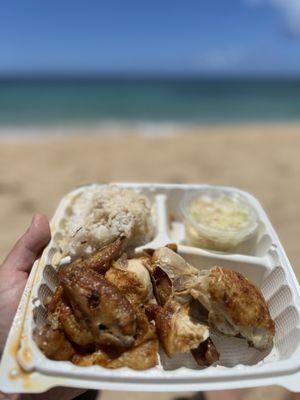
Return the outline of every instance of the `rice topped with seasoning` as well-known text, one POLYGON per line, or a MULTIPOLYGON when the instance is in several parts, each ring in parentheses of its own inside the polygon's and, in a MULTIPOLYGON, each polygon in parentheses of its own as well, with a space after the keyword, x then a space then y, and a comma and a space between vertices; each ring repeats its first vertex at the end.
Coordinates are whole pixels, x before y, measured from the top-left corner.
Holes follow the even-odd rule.
POLYGON ((151 206, 150 201, 146 197, 131 189, 120 188, 115 186, 110 186, 102 187, 92 186, 85 189, 75 200, 73 204, 73 213, 66 223, 64 230, 64 238, 61 244, 63 254, 67 254, 76 257, 88 255, 100 248, 116 239, 118 236, 123 235, 127 237, 129 246, 138 246, 149 242, 153 236, 154 229, 151 212, 151 206))

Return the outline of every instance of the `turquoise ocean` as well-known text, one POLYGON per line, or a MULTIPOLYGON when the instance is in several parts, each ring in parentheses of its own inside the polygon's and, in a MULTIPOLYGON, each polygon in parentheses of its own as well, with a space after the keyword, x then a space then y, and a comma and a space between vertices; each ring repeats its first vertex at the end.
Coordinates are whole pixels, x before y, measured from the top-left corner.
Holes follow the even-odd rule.
POLYGON ((295 121, 300 120, 300 79, 207 79, 119 78, 72 79, 58 78, 47 78, 43 79, 0 79, 0 126, 14 126, 18 127, 47 125, 90 124, 113 121, 144 122, 222 123, 269 121, 295 121))

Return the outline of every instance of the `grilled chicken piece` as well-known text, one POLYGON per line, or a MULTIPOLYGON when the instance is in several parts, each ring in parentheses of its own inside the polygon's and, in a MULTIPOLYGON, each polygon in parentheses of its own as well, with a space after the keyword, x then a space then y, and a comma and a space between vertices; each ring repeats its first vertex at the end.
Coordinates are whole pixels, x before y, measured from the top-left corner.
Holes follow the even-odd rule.
POLYGON ((209 337, 209 328, 207 322, 207 314, 199 302, 194 302, 189 292, 190 286, 194 283, 199 274, 198 270, 187 263, 180 255, 176 253, 174 248, 169 246, 157 249, 152 254, 150 271, 156 299, 158 303, 164 307, 151 306, 147 307, 148 312, 154 317, 158 335, 166 354, 170 357, 176 354, 186 353, 194 349, 192 353, 199 365, 203 366, 206 363, 212 363, 218 359, 218 353, 209 337), (205 354, 200 354, 201 343, 208 341, 215 352, 214 357, 212 356, 205 361, 205 354))
POLYGON ((158 340, 156 334, 155 326, 150 323, 143 309, 139 307, 136 311, 136 334, 134 343, 132 348, 124 351, 120 354, 111 355, 111 349, 105 349, 100 349, 91 354, 85 355, 81 355, 77 354, 72 358, 72 362, 81 366, 100 365, 109 368, 113 368, 128 367, 137 370, 143 370, 154 367, 157 363, 157 356, 159 348, 158 340))
POLYGON ((185 295, 189 295, 185 290, 188 283, 193 282, 194 278, 198 276, 198 270, 187 263, 182 257, 169 247, 163 247, 154 251, 151 262, 150 272, 154 289, 155 296, 157 301, 160 305, 164 305, 173 296, 180 296, 180 302, 188 301, 188 298, 185 299, 185 295))
POLYGON ((153 254, 151 259, 153 268, 158 267, 164 271, 168 276, 172 282, 174 286, 175 290, 184 289, 184 283, 185 279, 181 279, 198 275, 198 270, 186 262, 183 257, 182 257, 169 247, 163 247, 156 250, 153 254))
POLYGON ((108 367, 111 368, 119 368, 125 366, 137 370, 145 370, 154 367, 157 363, 158 359, 157 355, 159 350, 158 340, 155 338, 144 342, 130 350, 124 352, 118 359, 112 360, 108 367))
POLYGON ((124 250, 126 239, 125 237, 119 237, 113 242, 105 246, 90 256, 84 259, 80 259, 76 260, 67 266, 70 270, 75 266, 79 266, 83 268, 86 268, 94 270, 103 275, 111 266, 111 262, 118 259, 121 255, 124 250))
POLYGON ((71 307, 67 303, 63 301, 60 307, 59 319, 63 330, 68 338, 74 343, 82 347, 84 347, 92 344, 95 342, 94 337, 89 327, 83 318, 76 318, 71 307))
POLYGON ((73 311, 64 295, 63 289, 62 285, 59 285, 54 293, 50 302, 47 308, 48 313, 46 325, 50 327, 54 330, 59 330, 72 342, 81 347, 85 347, 94 343, 94 338, 79 309, 76 309, 75 314, 73 311))
POLYGON ((215 267, 208 271, 200 273, 196 284, 190 290, 191 295, 200 302, 209 312, 209 324, 214 327, 222 333, 227 335, 240 336, 247 339, 248 343, 258 349, 262 350, 267 348, 272 344, 275 332, 275 328, 274 321, 271 319, 267 304, 259 288, 242 275, 229 269, 219 267, 215 267))
POLYGON ((123 293, 134 308, 147 303, 151 299, 153 298, 153 294, 151 281, 149 273, 146 267, 150 262, 149 257, 143 257, 132 259, 122 258, 113 263, 112 267, 106 272, 105 278, 112 283, 123 293))
POLYGON ((47 311, 48 313, 45 325, 35 329, 34 332, 34 338, 38 346, 47 357, 54 360, 70 360, 75 353, 73 347, 66 336, 62 328, 60 318, 60 312, 63 300, 63 290, 61 286, 58 286, 52 297, 50 302, 47 307, 47 311))
POLYGON ((47 324, 34 332, 34 338, 38 346, 42 351, 49 359, 61 361, 65 361, 70 360, 75 353, 73 347, 66 337, 63 331, 59 330, 55 330, 49 325, 47 324))
POLYGON ((155 265, 151 272, 151 277, 153 285, 153 290, 158 304, 162 306, 172 297, 173 293, 173 289, 172 282, 168 276, 160 267, 156 266, 155 265))
POLYGON ((154 339, 157 339, 156 328, 154 324, 150 322, 145 312, 145 308, 141 308, 136 310, 137 322, 137 327, 135 339, 134 346, 137 346, 146 341, 154 339))
POLYGON ((181 303, 190 302, 189 295, 200 302, 203 307, 208 311, 208 318, 209 326, 215 328, 224 334, 234 336, 241 336, 247 339, 250 345, 262 350, 269 347, 272 343, 275 332, 274 323, 270 316, 267 304, 260 290, 246 278, 240 274, 226 268, 216 267, 210 270, 198 270, 190 265, 179 255, 170 249, 165 247, 155 251, 152 256, 151 276, 156 297, 159 304, 164 304, 168 300, 172 298, 181 303))
POLYGON ((63 289, 61 285, 58 285, 47 307, 47 318, 46 323, 50 326, 55 330, 61 329, 61 325, 59 317, 60 316, 60 312, 61 304, 63 300, 63 289))
POLYGON ((141 257, 133 259, 128 259, 125 257, 121 257, 118 261, 114 262, 112 266, 106 273, 105 278, 115 285, 128 300, 134 308, 136 315, 136 326, 137 324, 134 346, 135 347, 147 341, 157 339, 154 325, 150 323, 145 313, 144 306, 146 304, 153 299, 153 294, 150 276, 146 264, 149 268, 150 261, 149 257, 141 257))
POLYGON ((99 350, 89 355, 75 355, 72 360, 73 363, 80 366, 84 366, 99 365, 108 368, 114 369, 124 367, 128 367, 137 370, 145 370, 154 367, 157 363, 157 356, 159 348, 157 339, 150 339, 137 346, 122 353, 119 357, 115 358, 110 358, 104 351, 99 350))
POLYGON ((208 339, 201 343, 199 345, 196 349, 192 349, 191 352, 198 365, 205 367, 207 367, 211 365, 219 360, 219 354, 214 344, 210 338, 208 338, 208 339))
POLYGON ((131 305, 128 301, 115 286, 102 276, 90 269, 83 270, 80 266, 73 266, 72 269, 68 268, 60 272, 60 281, 66 297, 70 304, 75 316, 81 316, 85 321, 93 337, 95 343, 106 346, 114 346, 122 348, 128 348, 133 344, 136 331, 136 315, 131 305))
POLYGON ((150 261, 148 257, 142 257, 137 259, 128 260, 123 258, 116 262, 108 276, 112 282, 90 269, 74 264, 61 268, 59 275, 59 285, 48 306, 47 324, 39 330, 36 339, 37 343, 46 356, 53 359, 59 359, 70 360, 79 365, 90 365, 97 364, 110 368, 117 368, 125 366, 140 370, 151 368, 157 364, 158 341, 154 324, 150 322, 144 311, 143 304, 153 297, 152 287, 149 273, 144 264, 150 261), (72 343, 76 344, 76 349, 81 349, 80 353, 75 354, 72 343))
POLYGON ((198 270, 187 263, 172 246, 161 248, 150 252, 147 256, 131 259, 123 256, 119 258, 125 240, 120 238, 88 258, 78 260, 60 269, 58 276, 58 286, 47 308, 48 313, 46 324, 35 332, 35 341, 47 357, 54 360, 69 360, 78 365, 99 365, 109 368, 128 367, 139 370, 151 368, 157 364, 158 343, 157 334, 166 354, 170 357, 190 351, 200 366, 208 366, 218 360, 219 354, 209 336, 209 328, 213 327, 223 334, 246 338, 251 346, 261 350, 269 347, 272 343, 275 332, 274 323, 271 319, 267 305, 260 290, 251 282, 240 274, 225 268, 215 267, 210 270, 198 270), (153 304, 153 290, 158 304, 153 304))
POLYGON ((75 354, 72 359, 72 363, 73 363, 79 366, 86 366, 99 365, 105 367, 107 367, 108 363, 112 360, 111 359, 108 354, 101 350, 98 350, 90 354, 75 354))
POLYGON ((148 305, 146 308, 148 313, 154 318, 159 339, 168 357, 171 357, 177 354, 186 353, 193 349, 197 348, 200 344, 209 338, 209 330, 208 326, 194 319, 190 314, 189 304, 182 305, 173 300, 170 300, 162 307, 155 305, 148 305))

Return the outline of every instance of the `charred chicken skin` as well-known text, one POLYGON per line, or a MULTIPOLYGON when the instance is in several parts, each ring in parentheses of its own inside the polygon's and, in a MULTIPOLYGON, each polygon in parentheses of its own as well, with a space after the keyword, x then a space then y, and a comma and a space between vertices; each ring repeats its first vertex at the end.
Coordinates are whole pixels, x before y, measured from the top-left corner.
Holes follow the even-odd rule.
MULTIPOLYGON (((148 271, 144 264, 150 261, 145 258, 127 260, 124 256, 112 267, 113 258, 110 261, 111 273, 106 277, 90 266, 95 266, 95 255, 83 260, 77 261, 61 268, 58 275, 58 286, 47 308, 48 313, 46 324, 35 332, 35 339, 38 345, 47 357, 56 360, 69 360, 78 365, 91 365, 96 364, 111 368, 118 368, 124 366, 140 370, 150 368, 157 364, 158 342, 154 324, 150 322, 145 313, 144 306, 149 299, 153 297, 151 281, 148 271)), ((108 271, 106 266, 101 272, 108 271)))
POLYGON ((111 346, 115 346, 127 348, 133 344, 134 338, 136 331, 136 315, 130 303, 120 292, 115 285, 111 284, 108 280, 94 271, 88 269, 83 272, 81 267, 75 266, 60 275, 61 285, 75 315, 78 314, 86 323, 93 337, 94 342, 100 345, 111 346))
POLYGON ((118 237, 115 241, 103 247, 99 250, 90 256, 84 259, 76 259, 73 263, 69 264, 68 268, 72 269, 75 265, 87 269, 91 269, 96 271, 101 274, 103 274, 111 267, 111 262, 118 259, 121 255, 124 250, 124 248, 126 241, 126 237, 118 237))

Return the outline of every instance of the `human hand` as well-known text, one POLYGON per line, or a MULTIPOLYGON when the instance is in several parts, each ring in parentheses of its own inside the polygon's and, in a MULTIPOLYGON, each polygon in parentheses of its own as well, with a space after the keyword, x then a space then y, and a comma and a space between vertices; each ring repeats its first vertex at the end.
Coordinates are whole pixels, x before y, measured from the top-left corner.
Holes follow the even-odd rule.
MULTIPOLYGON (((48 219, 43 214, 36 214, 33 218, 30 226, 22 237, 18 241, 0 267, 0 356, 3 351, 6 338, 15 314, 33 264, 40 255, 51 238, 51 234, 48 219)), ((55 398, 62 400, 67 400, 72 399, 85 391, 81 389, 65 388, 55 388, 45 393, 33 395, 29 394, 21 395, 6 395, 0 392, 0 400, 27 400, 31 399, 42 400, 49 400, 55 398)))
POLYGON ((17 309, 21 297, 27 281, 28 276, 34 262, 41 254, 43 250, 50 240, 51 236, 49 224, 46 216, 37 213, 33 218, 30 226, 22 237, 17 242, 5 260, 0 268, 0 350, 0 354, 2 353, 8 332, 17 309))

